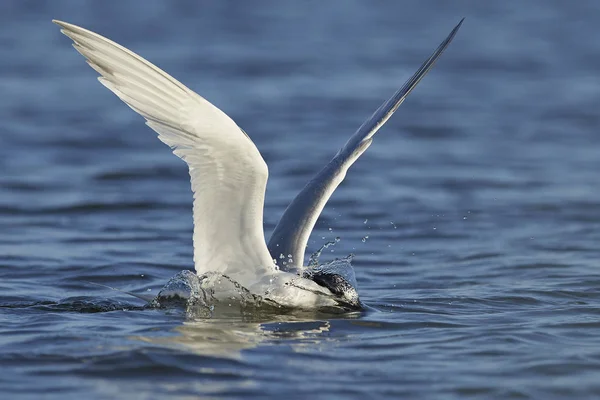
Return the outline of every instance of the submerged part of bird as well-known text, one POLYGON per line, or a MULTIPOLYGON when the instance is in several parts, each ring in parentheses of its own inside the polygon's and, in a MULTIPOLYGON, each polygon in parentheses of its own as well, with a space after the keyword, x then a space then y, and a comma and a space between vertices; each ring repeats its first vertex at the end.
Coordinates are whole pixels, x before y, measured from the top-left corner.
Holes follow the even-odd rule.
POLYGON ((303 272, 303 277, 314 281, 318 284, 327 288, 340 300, 341 305, 357 308, 362 307, 357 288, 358 287, 354 270, 351 263, 354 256, 350 255, 345 258, 337 259, 328 263, 306 268, 303 272))
POLYGON ((183 298, 187 304, 210 310, 215 300, 221 302, 239 298, 240 303, 267 304, 271 306, 310 309, 329 307, 361 307, 350 258, 315 267, 304 268, 305 250, 309 237, 320 214, 331 195, 343 180, 349 168, 370 146, 374 136, 432 67, 450 43, 462 24, 462 19, 434 52, 396 93, 379 107, 350 138, 334 157, 300 192, 285 211, 267 244, 263 229, 263 205, 268 173, 267 165, 249 136, 228 116, 209 102, 151 63, 115 42, 88 30, 65 22, 55 21, 63 33, 74 41, 74 48, 86 58, 89 65, 100 74, 99 81, 145 119, 148 126, 188 165, 194 197, 193 206, 194 231, 193 236, 195 273, 183 272, 172 278, 155 301, 158 306, 183 298))
MULTIPOLYGON (((184 270, 172 277, 149 304, 150 307, 161 308, 184 308, 189 315, 210 317, 216 309, 224 307, 237 307, 246 308, 267 307, 277 309, 285 308, 286 304, 280 304, 271 299, 271 293, 278 283, 276 279, 263 286, 260 292, 248 289, 228 276, 213 272, 207 273, 200 276, 188 270, 184 270)), ((291 280, 287 283, 299 290, 311 291, 311 289, 302 286, 305 279, 311 280, 328 289, 332 294, 330 298, 331 302, 321 307, 324 311, 341 312, 359 310, 362 306, 358 294, 355 274, 351 264, 352 256, 341 259, 337 259, 329 263, 306 269, 303 274, 303 278, 297 277, 296 281, 291 280)))

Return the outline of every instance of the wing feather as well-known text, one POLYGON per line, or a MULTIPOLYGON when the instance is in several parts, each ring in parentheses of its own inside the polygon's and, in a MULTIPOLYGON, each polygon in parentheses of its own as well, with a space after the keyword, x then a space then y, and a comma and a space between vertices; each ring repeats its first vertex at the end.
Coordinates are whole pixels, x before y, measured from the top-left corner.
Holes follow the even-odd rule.
POLYGON ((59 21, 53 21, 61 27, 64 34, 73 40, 75 49, 85 57, 89 65, 100 74, 99 81, 135 111, 146 119, 146 124, 156 132, 160 140, 172 148, 174 153, 186 162, 189 168, 192 190, 194 194, 193 210, 194 218, 194 263, 198 274, 214 271, 229 275, 242 284, 251 284, 265 274, 275 271, 275 266, 266 247, 263 230, 263 216, 264 196, 268 174, 268 169, 258 150, 247 135, 223 112, 160 69, 136 54, 114 42, 97 34, 74 25, 59 21))
POLYGON ((375 112, 350 138, 331 161, 305 186, 288 207, 285 211, 273 232, 268 244, 272 257, 278 262, 281 269, 291 271, 303 268, 305 252, 309 237, 318 218, 325 205, 335 190, 345 177, 348 169, 366 150, 370 146, 373 136, 379 129, 391 116, 421 80, 429 71, 453 39, 463 22, 464 17, 434 52, 421 66, 415 73, 394 95, 380 106, 375 112), (291 255, 292 262, 289 261, 291 255))

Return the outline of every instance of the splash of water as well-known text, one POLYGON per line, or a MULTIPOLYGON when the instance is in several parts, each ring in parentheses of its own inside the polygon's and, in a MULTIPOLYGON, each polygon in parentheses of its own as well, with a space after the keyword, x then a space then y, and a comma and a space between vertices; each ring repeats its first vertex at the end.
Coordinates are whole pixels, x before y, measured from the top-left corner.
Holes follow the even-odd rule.
POLYGON ((308 266, 310 268, 314 268, 319 266, 319 259, 323 251, 331 246, 333 246, 339 242, 341 240, 340 237, 336 237, 334 240, 326 242, 321 248, 311 255, 309 259, 308 266))

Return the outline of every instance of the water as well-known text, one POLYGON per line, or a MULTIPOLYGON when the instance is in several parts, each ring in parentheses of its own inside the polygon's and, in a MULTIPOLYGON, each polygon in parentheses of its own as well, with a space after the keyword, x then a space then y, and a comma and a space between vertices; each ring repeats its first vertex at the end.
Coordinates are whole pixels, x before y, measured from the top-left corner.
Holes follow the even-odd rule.
POLYGON ((3 398, 120 398, 137 399, 206 397, 522 399, 595 398, 600 394, 600 276, 598 272, 600 230, 599 169, 600 42, 597 38, 600 7, 595 1, 464 2, 253 2, 251 7, 238 2, 31 2, 14 0, 0 3, 0 251, 0 391, 3 398), (251 135, 271 169, 264 215, 267 235, 297 191, 337 150, 352 132, 418 67, 463 15, 468 18, 450 49, 381 132, 329 202, 310 240, 309 253, 340 236, 339 243, 322 251, 323 262, 352 253, 361 297, 371 310, 339 316, 309 313, 278 314, 267 310, 222 310, 212 318, 187 318, 180 310, 144 310, 142 301, 87 282, 100 283, 142 295, 155 295, 174 273, 192 268, 191 197, 186 168, 125 105, 103 88, 50 19, 63 19, 105 34, 150 59, 227 112, 251 135))

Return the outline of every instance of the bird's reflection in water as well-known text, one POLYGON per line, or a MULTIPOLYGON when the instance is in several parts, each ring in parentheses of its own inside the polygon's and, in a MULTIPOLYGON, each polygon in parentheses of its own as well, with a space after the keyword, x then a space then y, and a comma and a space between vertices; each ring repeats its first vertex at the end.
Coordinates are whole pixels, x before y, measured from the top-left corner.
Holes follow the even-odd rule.
POLYGON ((337 340, 330 335, 332 326, 331 318, 342 319, 355 319, 361 316, 361 312, 353 312, 335 315, 331 314, 311 312, 293 312, 285 314, 269 308, 243 307, 233 304, 216 308, 212 312, 212 317, 206 318, 204 308, 199 310, 200 315, 193 316, 189 309, 185 311, 187 317, 180 326, 175 327, 168 336, 138 336, 134 338, 155 345, 180 348, 201 355, 234 358, 240 357, 243 350, 251 349, 263 344, 285 341, 295 347, 326 340, 337 340))

